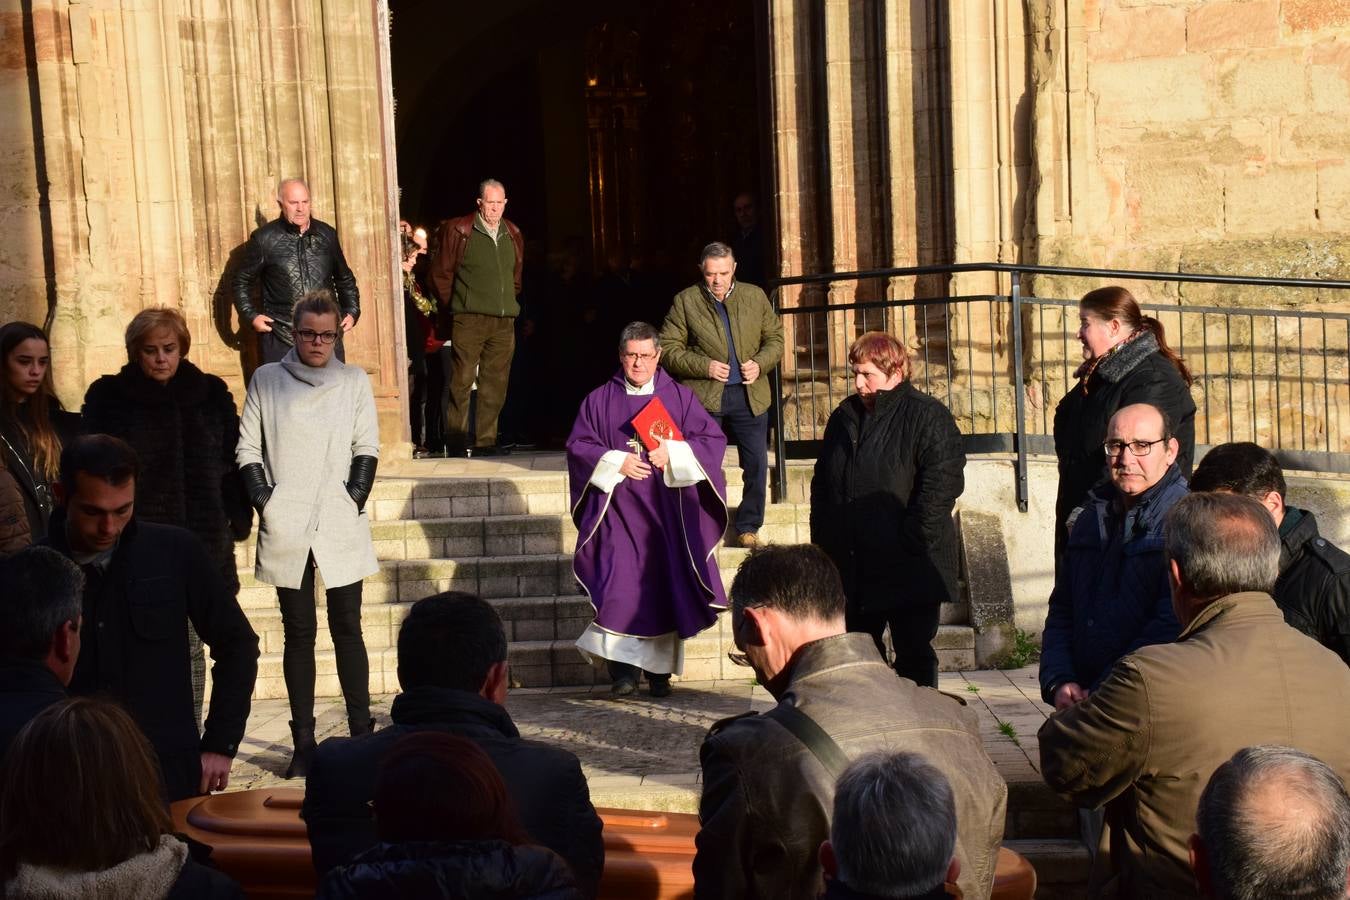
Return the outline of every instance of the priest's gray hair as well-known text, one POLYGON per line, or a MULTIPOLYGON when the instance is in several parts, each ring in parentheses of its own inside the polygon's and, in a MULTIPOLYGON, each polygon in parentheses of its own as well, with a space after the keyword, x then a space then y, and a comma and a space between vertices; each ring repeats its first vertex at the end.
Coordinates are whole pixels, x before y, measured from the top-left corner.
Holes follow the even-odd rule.
POLYGON ((627 351, 627 342, 652 340, 654 350, 659 351, 661 347, 660 332, 651 324, 641 321, 634 321, 625 326, 621 332, 618 345, 618 351, 621 355, 627 351))
POLYGON ((944 774, 917 753, 877 751, 857 758, 840 776, 835 795, 830 840, 838 863, 837 880, 858 893, 883 897, 908 897, 924 895, 943 884, 956 850, 957 818, 953 790, 944 774))
POLYGON ((304 188, 307 195, 311 194, 310 189, 305 179, 298 177, 290 177, 282 179, 278 184, 276 191, 276 199, 278 203, 282 202, 282 196, 287 186, 294 184, 299 184, 304 188))
POLYGON ((1220 900, 1254 900, 1271 897, 1299 897, 1305 900, 1328 900, 1345 897, 1347 870, 1350 866, 1350 798, 1340 777, 1326 763, 1291 747, 1267 745, 1244 748, 1216 769, 1202 793, 1197 812, 1197 830, 1208 860, 1214 896, 1220 900), (1272 796, 1281 796, 1286 802, 1281 810, 1269 809, 1268 802, 1272 796))
POLYGON ((495 178, 487 178, 480 182, 477 195, 478 199, 483 199, 486 191, 490 186, 501 190, 505 196, 506 190, 504 184, 495 178))

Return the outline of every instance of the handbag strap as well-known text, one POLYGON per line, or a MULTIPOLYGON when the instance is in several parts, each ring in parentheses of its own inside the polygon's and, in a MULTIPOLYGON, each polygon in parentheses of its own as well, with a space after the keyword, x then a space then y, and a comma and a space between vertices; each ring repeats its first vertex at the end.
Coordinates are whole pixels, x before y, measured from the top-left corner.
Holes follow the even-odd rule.
POLYGON ((847 766, 848 758, 839 746, 815 720, 795 706, 784 704, 780 704, 765 714, 777 721, 798 739, 817 759, 832 777, 837 779, 847 766))

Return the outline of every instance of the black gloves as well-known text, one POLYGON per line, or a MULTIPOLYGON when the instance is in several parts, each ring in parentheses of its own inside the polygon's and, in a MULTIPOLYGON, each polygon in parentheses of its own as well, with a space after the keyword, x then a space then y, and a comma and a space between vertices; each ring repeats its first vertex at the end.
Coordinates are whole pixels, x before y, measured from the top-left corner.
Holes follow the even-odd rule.
POLYGON ((245 492, 251 504, 260 514, 271 496, 274 488, 267 483, 264 468, 261 463, 252 463, 239 468, 240 476, 243 482, 245 492))
POLYGON ((355 502, 358 510, 363 510, 364 505, 372 490, 378 459, 372 456, 363 455, 352 458, 349 475, 346 484, 346 489, 348 493, 355 502))

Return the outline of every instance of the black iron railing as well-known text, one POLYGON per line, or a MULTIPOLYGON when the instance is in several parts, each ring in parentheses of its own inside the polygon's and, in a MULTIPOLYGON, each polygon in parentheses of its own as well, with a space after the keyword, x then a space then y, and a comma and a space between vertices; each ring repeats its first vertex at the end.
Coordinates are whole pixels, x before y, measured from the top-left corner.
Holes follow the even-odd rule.
MULTIPOLYGON (((780 499, 785 488, 787 460, 814 457, 829 414, 853 389, 845 354, 851 341, 865 330, 889 330, 910 348, 914 386, 941 398, 956 416, 970 452, 1016 453, 1018 507, 1028 509, 1027 456, 1031 453, 1052 453, 1054 405, 1076 382, 1073 373, 1081 361, 1076 299, 1030 296, 1022 291, 1027 276, 1084 278, 1104 284, 1128 280, 1291 289, 1350 291, 1350 282, 979 263, 887 269, 785 278, 772 283, 771 299, 784 320, 788 341, 783 363, 771 376, 775 397, 777 483, 780 499), (996 273, 1007 286, 1007 293, 783 305, 784 288, 823 286, 858 296, 886 297, 892 279, 947 277, 967 273, 996 273)), ((1273 450, 1290 469, 1350 472, 1350 312, 1212 305, 1142 303, 1143 308, 1163 323, 1169 344, 1185 358, 1194 378, 1197 441, 1202 447, 1234 440, 1252 440, 1273 450)))

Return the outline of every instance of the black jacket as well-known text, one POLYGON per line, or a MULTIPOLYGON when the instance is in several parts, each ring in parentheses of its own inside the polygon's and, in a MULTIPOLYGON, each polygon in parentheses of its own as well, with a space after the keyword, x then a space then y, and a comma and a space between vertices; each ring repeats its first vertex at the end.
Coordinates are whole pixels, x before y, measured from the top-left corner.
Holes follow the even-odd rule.
POLYGON ((1179 448, 1177 463, 1183 476, 1189 478, 1193 466, 1195 438, 1194 419, 1196 409, 1189 388, 1177 369, 1160 351, 1155 336, 1146 331, 1134 339, 1119 345, 1097 365, 1087 380, 1085 393, 1082 383, 1073 385, 1056 407, 1053 430, 1059 473, 1055 523, 1056 559, 1061 555, 1067 534, 1065 524, 1070 513, 1083 502, 1089 490, 1106 475, 1106 460, 1102 445, 1110 418, 1122 407, 1145 402, 1163 410, 1172 421, 1179 448))
POLYGON ((239 429, 235 403, 225 382, 183 359, 174 378, 164 386, 145 375, 138 364, 128 364, 117 374, 100 377, 87 390, 82 413, 86 433, 106 433, 127 441, 137 452, 140 462, 135 511, 139 521, 178 526, 190 530, 203 542, 232 594, 238 591, 238 581, 233 542, 248 537, 253 514, 239 479, 234 457, 239 429))
POLYGON ((393 725, 368 736, 329 739, 321 744, 310 766, 302 812, 307 825, 315 868, 321 876, 336 866, 343 865, 377 842, 369 801, 373 799, 376 765, 402 736, 425 730, 445 731, 472 740, 482 748, 499 769, 527 832, 535 841, 556 852, 570 864, 584 896, 595 896, 604 861, 602 824, 591 803, 588 787, 576 756, 564 750, 522 738, 506 710, 476 694, 446 688, 416 687, 395 697, 391 712, 393 725))
POLYGON ((66 697, 66 691, 56 676, 41 661, 11 658, 0 658, 0 761, 6 755, 9 747, 20 730, 41 711, 66 697))
MULTIPOLYGON (((184 529, 132 520, 126 526, 104 573, 93 564, 82 566, 86 576, 80 653, 69 691, 73 694, 107 694, 125 705, 155 749, 163 771, 170 802, 198 794, 202 751, 235 756, 247 722, 257 670, 258 639, 235 598, 226 590, 200 541, 184 529), (200 738, 195 723, 187 629, 189 620, 212 653, 210 709, 200 738)), ((58 508, 45 544, 70 557, 63 510, 58 508)))
POLYGON ((234 297, 241 324, 247 324, 260 313, 273 318, 272 328, 277 337, 292 344, 291 327, 292 308, 305 292, 323 288, 332 290, 343 315, 360 316, 359 292, 354 274, 346 262, 335 229, 314 218, 305 233, 284 218, 279 218, 255 230, 248 241, 234 281, 234 297), (256 304, 253 295, 253 284, 261 280, 261 305, 256 304))
MULTIPOLYGON (((20 422, 0 414, 0 452, 5 455, 6 466, 21 490, 30 529, 30 540, 36 544, 46 534, 52 510, 50 485, 35 465, 20 422)), ((81 434, 80 415, 59 409, 50 409, 50 420, 63 448, 81 434)), ((18 413, 22 416, 26 408, 21 406, 18 413)))
POLYGON ((515 846, 496 840, 475 842, 379 844, 359 855, 351 864, 331 871, 322 881, 316 896, 325 900, 370 900, 416 898, 455 900, 507 900, 511 898, 535 898, 539 900, 582 900, 567 864, 554 852, 538 846, 515 846))
POLYGON ((810 540, 826 551, 839 568, 848 604, 855 610, 886 610, 903 603, 939 603, 958 599, 958 562, 952 510, 964 487, 964 454, 961 436, 952 415, 941 402, 904 382, 892 390, 879 392, 870 416, 856 394, 845 399, 829 418, 811 484, 810 540))
POLYGON ((1350 666, 1350 555, 1319 535, 1315 516, 1310 512, 1288 506, 1280 531, 1282 546, 1280 573, 1273 594, 1288 623, 1335 652, 1350 666))
POLYGON ((178 878, 164 900, 244 900, 245 894, 241 886, 234 879, 217 869, 197 862, 190 857, 184 864, 178 878))

